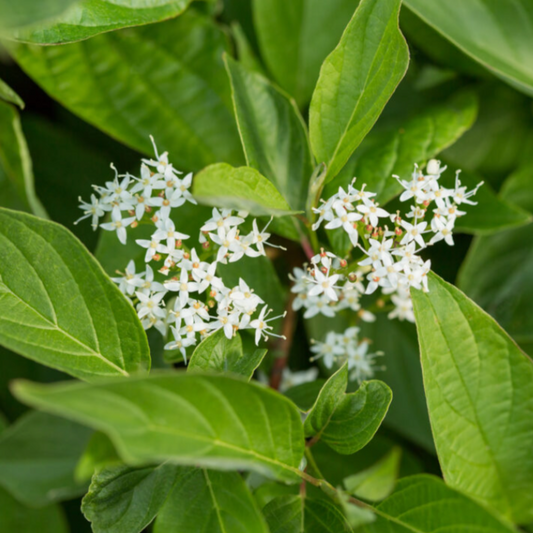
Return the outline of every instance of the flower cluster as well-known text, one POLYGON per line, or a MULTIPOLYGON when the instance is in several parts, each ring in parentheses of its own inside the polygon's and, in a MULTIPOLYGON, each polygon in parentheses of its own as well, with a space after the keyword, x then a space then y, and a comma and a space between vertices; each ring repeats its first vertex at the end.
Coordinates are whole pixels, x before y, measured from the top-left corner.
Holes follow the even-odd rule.
MULTIPOLYGON (((469 192, 461 183, 457 172, 454 188, 445 188, 438 182, 445 169, 437 160, 430 160, 424 174, 416 165, 410 181, 406 181, 394 176, 405 190, 400 197, 400 202, 413 201, 409 211, 403 217, 399 212, 391 213, 380 207, 374 198, 377 194, 365 190, 365 184, 358 191, 354 186, 355 178, 345 191, 342 187, 326 201, 321 200, 321 206, 313 210, 319 216, 312 229, 317 229, 324 221, 326 229, 342 228, 348 235, 352 243, 362 254, 362 259, 356 262, 358 267, 365 267, 370 270, 366 276, 366 287, 359 285, 360 293, 370 294, 380 287, 396 307, 388 316, 414 321, 409 295, 409 288, 428 290, 427 277, 432 262, 423 260, 419 254, 426 247, 443 240, 449 245, 453 245, 453 231, 457 218, 466 213, 458 209, 461 204, 476 205, 471 199, 482 183, 469 192), (429 223, 426 219, 429 212, 434 213, 429 223)), ((330 269, 320 272, 314 269, 314 279, 307 278, 311 283, 307 298, 320 293, 322 287, 329 287, 324 293, 334 302, 338 299, 338 274, 329 275, 330 269)))
POLYGON ((92 217, 92 227, 116 232, 120 242, 126 243, 128 227, 134 228, 139 224, 150 224, 155 227, 150 239, 137 239, 136 243, 144 249, 145 271, 137 273, 133 259, 120 276, 113 278, 123 293, 131 298, 145 330, 155 326, 165 337, 171 332, 172 338, 164 347, 169 350, 178 350, 186 362, 186 349, 197 344, 198 340, 221 328, 229 339, 239 330, 248 329, 254 330, 256 343, 273 335, 270 323, 280 317, 268 317, 271 311, 260 296, 241 279, 236 287, 227 287, 218 275, 217 265, 237 261, 245 256, 254 257, 265 255, 265 245, 274 246, 269 242, 268 223, 261 231, 254 218, 251 232, 242 235, 239 228, 246 220, 248 213, 213 209, 212 216, 201 228, 198 248, 188 248, 185 243, 191 236, 176 230, 174 211, 186 202, 196 203, 190 191, 193 175, 184 176, 169 163, 167 152, 159 155, 154 143, 156 159, 143 159, 139 178, 128 174, 121 176, 115 169, 115 179, 101 187, 94 187, 99 196, 91 195, 91 203, 80 201, 84 215, 81 219, 92 217), (163 265, 157 269, 159 281, 150 263, 158 262, 163 265), (100 218, 110 213, 111 221, 100 223, 100 218))
POLYGON ((360 382, 373 376, 375 368, 374 363, 375 358, 383 354, 381 352, 369 353, 370 340, 366 339, 359 340, 359 328, 352 327, 345 330, 343 334, 330 331, 323 342, 314 341, 311 350, 315 355, 310 359, 313 361, 321 358, 326 368, 332 368, 334 364, 343 365, 346 361, 350 372, 350 379, 354 379, 360 382))

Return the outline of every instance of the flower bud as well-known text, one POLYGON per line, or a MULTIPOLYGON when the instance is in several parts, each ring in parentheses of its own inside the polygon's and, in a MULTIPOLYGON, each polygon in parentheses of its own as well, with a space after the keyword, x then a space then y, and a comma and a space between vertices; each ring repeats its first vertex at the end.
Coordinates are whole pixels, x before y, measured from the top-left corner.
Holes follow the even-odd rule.
POLYGON ((340 264, 341 268, 345 268, 347 265, 347 261, 345 259, 341 259, 340 262, 340 264))
POLYGON ((439 161, 435 159, 431 159, 428 163, 426 169, 427 174, 431 175, 435 175, 439 174, 440 168, 440 163, 439 161))
POLYGON ((210 247, 210 243, 208 241, 204 241, 206 242, 202 243, 202 247, 205 249, 208 249, 210 247))
POLYGON ((160 254, 156 254, 153 256, 153 260, 156 261, 156 262, 161 260, 161 256, 160 254))

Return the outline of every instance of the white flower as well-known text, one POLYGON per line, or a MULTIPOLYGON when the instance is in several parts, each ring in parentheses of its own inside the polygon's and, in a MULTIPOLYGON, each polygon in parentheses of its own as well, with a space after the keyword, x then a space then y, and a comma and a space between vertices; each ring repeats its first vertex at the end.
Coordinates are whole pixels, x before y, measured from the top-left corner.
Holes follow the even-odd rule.
POLYGON ((385 210, 381 208, 372 200, 364 199, 364 205, 358 205, 357 210, 366 215, 371 225, 375 227, 379 225, 379 218, 387 218, 391 215, 385 210))
POLYGON ((99 218, 102 217, 109 208, 104 209, 104 207, 96 197, 93 193, 91 196, 91 203, 84 202, 80 196, 79 199, 81 205, 78 207, 84 211, 84 215, 74 222, 74 224, 78 224, 80 221, 90 217, 92 217, 91 225, 95 231, 98 227, 99 218))
POLYGON ((329 270, 325 275, 319 268, 315 268, 314 273, 314 277, 309 279, 314 286, 309 290, 308 295, 311 296, 317 296, 323 293, 330 301, 337 301, 338 299, 337 293, 335 289, 335 284, 340 276, 336 274, 329 277, 329 270))
POLYGON ((234 244, 237 238, 237 227, 234 227, 227 232, 223 228, 218 235, 210 233, 210 235, 213 241, 220 246, 218 251, 216 260, 219 262, 225 262, 225 258, 233 245, 234 248, 234 244))
POLYGON ((185 240, 190 236, 176 231, 174 222, 170 218, 159 220, 156 224, 158 230, 153 234, 152 239, 154 241, 161 241, 166 239, 168 249, 174 249, 176 244, 176 239, 185 240))
MULTIPOLYGON (((335 208, 336 217, 331 220, 325 227, 327 229, 335 229, 341 227, 349 234, 353 233, 354 231, 356 234, 358 229, 354 228, 354 223, 362 219, 364 217, 360 213, 352 212, 347 212, 344 206, 339 206, 335 208)), ((358 208, 362 206, 358 206, 358 208)))
POLYGON ((222 210, 222 212, 215 208, 213 208, 212 214, 212 218, 207 221, 201 228, 201 232, 211 232, 216 231, 219 237, 223 237, 231 228, 239 225, 244 222, 244 218, 236 216, 231 216, 231 210, 222 210))
POLYGON ((112 231, 116 231, 119 240, 122 244, 126 244, 127 238, 126 228, 132 224, 135 220, 135 217, 130 217, 123 219, 121 211, 118 207, 114 207, 111 213, 112 222, 101 224, 101 228, 105 230, 112 231))
POLYGON ((132 295, 135 291, 136 287, 136 283, 143 283, 143 279, 141 274, 136 274, 135 262, 131 259, 127 266, 123 275, 119 277, 112 277, 112 282, 113 281, 119 285, 119 288, 123 294, 132 295))
POLYGON ((230 247, 230 251, 233 251, 228 261, 231 263, 235 262, 239 260, 245 255, 249 257, 258 257, 263 254, 253 249, 252 246, 254 243, 254 238, 252 234, 250 234, 244 237, 240 237, 231 242, 230 247))
POLYGON ((151 206, 160 207, 160 217, 164 219, 168 218, 170 215, 171 209, 179 207, 184 204, 186 200, 181 196, 181 191, 177 190, 168 195, 166 192, 164 196, 158 196, 150 199, 145 202, 151 206))
POLYGON ((432 237, 429 243, 431 245, 444 239, 447 244, 451 246, 455 245, 454 244, 453 237, 453 230, 455 221, 452 219, 447 222, 443 221, 435 216, 434 220, 435 226, 437 230, 436 234, 432 237))
POLYGON ((316 315, 319 314, 330 317, 335 317, 335 307, 330 306, 330 299, 324 295, 319 297, 308 297, 307 302, 307 308, 304 314, 305 319, 311 318, 316 315))
POLYGON ((156 168, 158 173, 164 175, 165 179, 171 178, 173 174, 180 174, 182 173, 173 168, 172 164, 169 163, 168 156, 168 152, 165 152, 160 155, 159 154, 153 137, 150 134, 150 138, 153 145, 154 151, 157 159, 143 159, 142 161, 148 165, 156 168))
POLYGON ((381 263, 385 265, 391 265, 393 261, 390 251, 394 243, 393 239, 386 239, 381 242, 371 238, 369 240, 370 248, 364 252, 368 257, 358 263, 361 266, 373 265, 375 267, 381 263))
POLYGON ((414 313, 413 308, 413 304, 408 291, 400 288, 396 293, 391 295, 391 300, 395 307, 388 315, 388 319, 393 319, 397 318, 401 321, 406 320, 414 323, 415 321, 414 313))
POLYGON ((468 199, 476 194, 479 188, 482 186, 484 182, 480 182, 472 191, 466 192, 466 187, 461 185, 461 181, 459 179, 460 169, 456 173, 455 188, 452 193, 453 201, 459 205, 463 203, 473 205, 477 205, 477 203, 468 199))
POLYGON ((423 236, 423 234, 427 226, 427 222, 421 222, 417 224, 411 224, 402 219, 401 225, 406 231, 406 232, 402 239, 400 244, 404 245, 409 243, 414 240, 422 247, 426 246, 423 236))
POLYGON ((142 197, 146 198, 150 198, 154 189, 164 189, 165 183, 160 173, 153 173, 145 164, 141 164, 141 178, 134 178, 138 183, 133 186, 131 190, 133 194, 141 192, 142 197))
POLYGON ((176 186, 176 190, 180 192, 181 196, 187 201, 194 204, 198 204, 188 189, 191 187, 193 174, 192 172, 188 174, 182 179, 177 180, 176 186))
POLYGON ((196 292, 198 288, 198 283, 194 281, 190 281, 188 272, 182 268, 179 280, 172 280, 165 282, 164 286, 167 290, 179 293, 179 297, 181 305, 185 306, 189 298, 189 294, 192 292, 196 292))
POLYGON ((357 347, 353 347, 348 353, 348 369, 351 370, 350 378, 360 382, 367 379, 371 378, 374 374, 373 361, 375 357, 383 354, 380 352, 373 354, 368 354, 368 349, 369 345, 368 341, 363 340, 357 347))
POLYGON ((312 367, 306 370, 293 372, 289 368, 285 367, 282 372, 282 377, 281 382, 279 388, 280 392, 284 392, 290 388, 306 383, 314 381, 318 376, 319 371, 317 367, 312 367))
POLYGON ((149 265, 146 265, 146 271, 145 269, 144 279, 140 276, 130 281, 135 287, 139 288, 144 292, 158 292, 165 291, 164 285, 158 282, 154 281, 154 273, 152 269, 149 265))
POLYGON ((344 353, 344 347, 338 343, 338 335, 334 332, 328 332, 325 341, 323 342, 312 341, 311 351, 316 355, 311 358, 311 362, 323 358, 324 364, 327 368, 331 368, 334 364, 344 353))
POLYGON ((259 231, 256 218, 253 221, 253 229, 252 233, 253 237, 252 242, 256 244, 257 248, 261 255, 266 255, 264 247, 265 244, 273 247, 278 248, 285 250, 283 247, 274 245, 268 242, 267 242, 271 235, 271 234, 265 232, 273 219, 272 216, 270 220, 265 226, 262 231, 259 231))
POLYGON ((210 327, 215 330, 221 329, 222 328, 226 337, 230 340, 234 335, 234 333, 238 327, 240 320, 240 313, 233 313, 224 308, 218 309, 217 320, 211 323, 210 327))
POLYGON ((165 347, 166 350, 171 350, 178 349, 181 353, 183 357, 185 364, 187 364, 186 348, 195 344, 196 344, 196 337, 187 337, 183 338, 180 334, 179 330, 175 327, 171 327, 174 336, 174 340, 166 344, 165 347))
POLYGON ((271 332, 272 328, 268 323, 279 318, 285 317, 286 313, 280 316, 274 317, 267 319, 268 316, 273 309, 269 309, 266 304, 261 311, 259 316, 256 320, 251 321, 249 327, 256 330, 255 335, 255 341, 257 346, 262 336, 267 342, 269 335, 280 338, 285 339, 284 336, 275 334, 271 332))
POLYGON ((138 317, 142 318, 148 315, 152 315, 161 318, 166 318, 166 311, 161 306, 161 302, 167 291, 150 294, 146 294, 137 290, 136 295, 140 302, 137 307, 138 317))
POLYGON ((160 243, 158 240, 154 239, 154 235, 153 234, 151 240, 140 239, 136 240, 136 243, 147 250, 145 256, 145 262, 151 261, 156 254, 163 253, 168 253, 169 251, 168 247, 160 243))

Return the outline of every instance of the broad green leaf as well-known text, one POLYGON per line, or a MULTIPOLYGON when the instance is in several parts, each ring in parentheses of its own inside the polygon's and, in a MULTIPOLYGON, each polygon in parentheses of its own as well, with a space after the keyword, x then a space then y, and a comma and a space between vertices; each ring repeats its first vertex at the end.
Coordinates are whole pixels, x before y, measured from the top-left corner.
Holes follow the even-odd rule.
POLYGON ((264 68, 260 61, 256 56, 254 51, 247 37, 240 24, 234 21, 231 26, 232 32, 235 42, 239 63, 249 71, 257 73, 267 77, 264 68))
POLYGON ((146 372, 150 365, 149 352, 146 336, 133 308, 77 239, 60 225, 10 210, 0 209, 0 343, 6 347, 32 359, 82 379, 93 379, 100 376, 124 376, 138 372, 146 372))
POLYGON ((303 499, 299 496, 279 496, 270 501, 263 509, 271 533, 351 533, 352 529, 343 514, 342 510, 327 499, 307 498, 303 499))
POLYGON ((263 76, 250 72, 230 57, 225 56, 226 66, 231 81, 235 113, 248 166, 253 167, 272 182, 281 193, 293 209, 304 210, 306 206, 308 184, 314 167, 305 124, 295 104, 290 98, 275 87, 263 76))
POLYGON ((338 176, 328 185, 324 194, 326 198, 335 193, 339 186, 345 187, 356 176, 358 185, 366 184, 368 189, 377 193, 382 204, 389 201, 403 189, 392 176, 397 174, 403 179, 409 179, 416 163, 420 164, 436 156, 443 150, 452 144, 470 128, 476 119, 478 103, 475 93, 468 91, 452 96, 448 101, 428 108, 411 118, 402 121, 394 126, 372 131, 351 158, 338 176))
POLYGON ((17 93, 2 80, 0 78, 0 98, 8 102, 16 105, 22 109, 26 106, 17 93))
POLYGON ((47 218, 46 212, 35 194, 33 173, 31 159, 21 125, 19 115, 15 108, 6 102, 0 101, 0 206, 31 212, 38 216, 47 218))
POLYGON ((510 533, 515 530, 502 522, 485 508, 444 484, 441 479, 428 475, 418 475, 403 479, 399 481, 393 494, 375 508, 377 519, 373 524, 365 526, 364 531, 368 533, 433 533, 437 531, 449 531, 455 533, 510 533))
POLYGON ((64 12, 71 6, 80 0, 19 0, 15 1, 9 0, 0 0, 0 28, 3 30, 16 28, 30 25, 48 20, 58 16, 64 12))
POLYGON ((408 48, 398 28, 398 16, 401 0, 362 0, 353 17, 346 28, 337 47, 324 61, 310 106, 310 133, 311 143, 317 162, 327 164, 326 182, 336 176, 377 120, 383 108, 406 72, 409 59, 408 48))
POLYGON ((240 375, 249 380, 261 362, 266 353, 266 349, 259 349, 250 354, 244 354, 240 335, 238 332, 230 341, 225 335, 222 329, 210 335, 199 344, 194 351, 188 366, 188 371, 213 371, 229 373, 240 375))
POLYGON ((395 446, 381 459, 377 463, 362 471, 348 477, 344 481, 344 486, 349 493, 365 500, 378 501, 387 497, 393 490, 398 477, 402 452, 401 448, 395 446))
POLYGON ((285 391, 284 394, 296 404, 300 410, 305 412, 310 410, 313 406, 326 381, 327 380, 319 378, 313 381, 294 386, 285 391))
MULTIPOLYGON (((462 267, 458 279, 459 287, 497 320, 500 325, 531 355, 529 344, 533 341, 533 315, 531 311, 531 303, 533 296, 533 258, 531 251, 533 244, 533 224, 490 236, 477 238, 474 242, 462 267)), ((516 202, 526 209, 533 211, 533 167, 528 166, 516 172, 505 182, 502 197, 516 202)))
POLYGON ((90 480, 97 470, 121 463, 115 448, 109 438, 104 434, 100 432, 94 432, 91 437, 77 464, 74 473, 75 479, 81 482, 90 480))
POLYGON ((289 2, 282 0, 253 0, 254 22, 262 55, 269 69, 280 86, 293 96, 301 107, 305 107, 309 102, 314 88, 319 76, 320 67, 325 58, 336 46, 358 3, 358 0, 293 0, 289 2))
POLYGON ((173 21, 122 31, 107 33, 85 41, 64 46, 46 47, 10 43, 9 50, 21 67, 49 94, 74 113, 118 140, 144 153, 154 153, 148 135, 153 134, 161 152, 169 150, 170 160, 176 167, 193 171, 218 161, 240 164, 243 158, 237 130, 232 113, 230 89, 221 55, 227 48, 226 36, 212 21, 191 10, 173 21))
POLYGON ((155 517, 164 504, 176 483, 182 475, 181 469, 177 466, 166 463, 158 466, 150 466, 139 468, 133 468, 126 466, 118 466, 101 470, 94 475, 89 491, 83 499, 82 506, 82 512, 92 525, 93 533, 140 533, 155 517))
POLYGON ((58 505, 52 505, 40 508, 32 508, 24 505, 14 498, 4 489, 0 488, 0 516, 2 529, 7 532, 26 533, 68 533, 69 529, 61 507, 58 505))
POLYGON ((19 419, 0 436, 0 484, 20 501, 30 506, 43 506, 52 502, 71 498, 82 494, 86 488, 86 484, 75 481, 74 472, 77 463, 90 437, 91 430, 70 421, 40 412, 31 412, 19 419))
POLYGON ((533 51, 531 47, 533 36, 533 5, 527 0, 516 0, 512 2, 493 2, 489 0, 479 0, 475 2, 464 2, 460 0, 405 0, 405 4, 422 19, 468 55, 515 88, 529 95, 533 95, 533 51))
POLYGON ((63 44, 90 38, 101 33, 128 27, 159 22, 178 16, 187 8, 192 0, 134 0, 85 0, 74 5, 53 20, 25 28, 18 29, 9 33, 9 38, 27 43, 40 45, 63 44))
POLYGON ((433 439, 429 421, 420 365, 419 352, 416 330, 412 323, 389 320, 385 313, 378 313, 374 323, 366 323, 362 325, 362 335, 372 339, 374 343, 373 349, 384 352, 384 356, 380 361, 385 369, 377 371, 376 377, 389 385, 392 390, 394 398, 383 424, 431 453, 435 453, 433 439))
POLYGON ((345 454, 353 454, 365 446, 371 440, 386 414, 392 399, 392 392, 386 384, 377 380, 364 382, 355 393, 344 394, 348 381, 348 369, 346 364, 331 376, 322 389, 316 401, 305 420, 304 429, 306 437, 314 436, 321 439, 337 452, 345 454))
POLYGON ((201 203, 217 207, 223 207, 238 210, 244 210, 252 213, 256 216, 268 215, 283 216, 291 213, 291 208, 281 194, 271 182, 255 169, 250 167, 240 167, 236 168, 226 163, 218 163, 207 167, 196 175, 193 184, 193 194, 201 203))
POLYGON ((289 400, 278 394, 261 386, 225 376, 204 376, 171 372, 101 384, 65 383, 47 386, 20 381, 14 388, 14 393, 25 402, 51 412, 57 413, 106 433, 110 437, 122 458, 129 464, 168 461, 176 464, 205 466, 221 469, 249 469, 287 481, 298 481, 298 466, 303 455, 304 441, 299 413, 289 400))
POLYGON ((211 533, 268 533, 268 528, 249 490, 241 476, 236 472, 222 472, 196 468, 185 470, 178 480, 170 496, 158 516, 154 525, 154 533, 187 533, 204 531, 211 533))
POLYGON ((514 522, 526 523, 533 518, 533 457, 530 452, 533 446, 533 420, 529 414, 533 407, 533 362, 523 353, 494 320, 456 288, 431 273, 429 279, 429 293, 413 290, 412 294, 421 350, 421 356, 427 402, 436 448, 443 473, 448 485, 470 495, 514 522))

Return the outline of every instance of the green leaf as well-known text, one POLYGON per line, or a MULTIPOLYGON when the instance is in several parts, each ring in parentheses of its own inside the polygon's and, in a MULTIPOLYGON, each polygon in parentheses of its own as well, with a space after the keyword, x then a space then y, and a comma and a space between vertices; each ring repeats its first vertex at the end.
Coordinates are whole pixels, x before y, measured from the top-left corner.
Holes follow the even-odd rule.
POLYGON ((171 162, 178 168, 194 171, 221 160, 234 164, 242 163, 242 151, 232 112, 230 89, 221 55, 227 48, 226 36, 212 21, 190 10, 173 21, 123 31, 107 33, 85 41, 64 46, 46 47, 10 43, 9 50, 21 67, 49 94, 74 113, 118 140, 144 153, 154 153, 148 135, 153 134, 161 152, 169 150, 171 162))
MULTIPOLYGON (((531 251, 533 244, 533 224, 490 236, 477 238, 471 247, 459 274, 458 285, 465 293, 495 318, 498 322, 526 351, 530 350, 533 339, 533 315, 531 311, 531 302, 533 298, 533 258, 531 251)), ((515 201, 525 208, 533 211, 533 167, 525 167, 506 180, 502 194, 503 198, 515 201)))
POLYGON ((25 107, 24 103, 17 93, 2 80, 0 78, 0 98, 10 103, 17 105, 21 110, 25 107))
POLYGON ((89 38, 101 33, 128 27, 153 23, 163 21, 177 16, 184 12, 192 0, 138 0, 134 2, 126 0, 87 0, 77 3, 58 17, 51 21, 9 32, 8 38, 27 43, 43 45, 58 44, 64 44, 89 38))
POLYGON ((0 512, 1 522, 3 530, 7 532, 26 533, 68 533, 69 529, 61 508, 59 505, 52 505, 40 508, 32 508, 24 505, 14 498, 6 491, 0 488, 0 512))
POLYGON ((235 21, 233 21, 231 26, 233 38, 234 38, 237 52, 237 56, 241 65, 249 71, 257 73, 267 77, 263 66, 257 57, 244 31, 239 23, 235 21))
POLYGON ((319 378, 313 381, 294 386, 285 391, 284 394, 296 404, 300 410, 305 412, 310 410, 313 406, 326 381, 327 380, 319 378))
POLYGON ((249 380, 252 378, 254 372, 257 368, 268 350, 262 349, 255 350, 252 354, 244 354, 240 335, 238 332, 230 341, 225 335, 223 330, 219 330, 205 338, 194 351, 188 366, 188 371, 213 371, 240 375, 249 380))
POLYGON ((386 414, 392 399, 392 392, 386 384, 377 380, 364 382, 355 393, 345 394, 346 387, 348 382, 348 369, 346 363, 334 374, 327 381, 305 420, 304 429, 306 437, 314 436, 321 439, 337 452, 345 454, 353 454, 370 442, 386 414))
POLYGON ((381 361, 384 368, 376 373, 376 377, 388 384, 392 390, 394 398, 383 424, 431 453, 435 453, 425 398, 419 354, 419 348, 415 326, 411 323, 388 319, 385 313, 378 313, 375 322, 362 324, 362 335, 369 338, 373 339, 373 350, 385 352, 381 361))
POLYGON ((249 490, 241 476, 235 472, 223 472, 201 469, 187 469, 179 479, 168 500, 158 516, 154 525, 154 533, 187 533, 204 531, 211 533, 268 533, 268 528, 249 490))
POLYGON ((46 212, 35 194, 33 173, 31 159, 22 129, 18 112, 12 106, 7 103, 0 101, 0 206, 32 212, 36 215, 47 218, 46 212))
POLYGON ((225 56, 226 67, 231 81, 236 118, 240 133, 247 164, 260 172, 274 184, 293 209, 305 210, 308 185, 314 167, 305 124, 294 102, 286 95, 276 88, 265 78, 258 74, 249 72, 229 56, 225 56))
POLYGON ((340 509, 327 499, 307 498, 303 499, 299 496, 278 496, 271 501, 262 509, 270 529, 270 533, 316 533, 351 533, 352 529, 340 509))
POLYGON ((58 385, 45 386, 21 381, 14 386, 14 394, 25 402, 83 423, 105 433, 110 437, 122 458, 129 464, 167 461, 185 465, 197 465, 223 469, 249 469, 290 482, 299 480, 297 468, 303 456, 304 442, 300 415, 291 402, 273 391, 255 384, 224 376, 204 376, 171 372, 96 385, 63 383, 58 385))
POLYGON ((471 533, 475 531, 481 533, 511 533, 514 529, 506 525, 484 508, 460 493, 447 486, 437 477, 426 475, 418 475, 403 479, 399 481, 393 494, 375 508, 377 519, 373 524, 367 525, 363 530, 368 533, 432 533, 438 531, 448 531, 456 533, 471 533))
POLYGON ((90 480, 96 471, 109 466, 121 463, 120 459, 110 439, 104 434, 100 432, 94 432, 91 437, 85 449, 76 466, 74 474, 75 479, 81 482, 90 480))
POLYGON ((403 190, 393 175, 397 175, 404 179, 410 179, 415 163, 422 163, 434 157, 461 137, 472 125, 476 119, 478 106, 476 94, 468 90, 453 96, 444 103, 433 106, 394 126, 372 131, 353 155, 339 175, 327 186, 324 197, 328 197, 338 190, 339 186, 346 187, 356 175, 358 185, 366 184, 368 189, 378 194, 379 200, 384 204, 403 190))
POLYGON ((488 0, 480 0, 476 2, 458 2, 451 4, 445 0, 405 0, 405 4, 422 19, 454 44, 465 53, 480 63, 493 73, 517 89, 529 95, 533 95, 533 52, 530 41, 533 37, 533 7, 528 0, 517 0, 513 2, 492 2, 488 0))
POLYGON ((236 168, 226 163, 219 163, 208 166, 196 175, 193 184, 193 194, 201 203, 217 207, 223 207, 238 210, 244 210, 252 213, 256 216, 266 215, 283 216, 292 213, 290 206, 273 184, 256 170, 250 167, 240 167, 236 168))
POLYGON ((77 482, 74 477, 75 467, 90 437, 91 430, 67 420, 39 412, 30 412, 19 419, 3 433, 0 439, 0 484, 20 501, 29 506, 43 506, 53 502, 71 498, 82 494, 86 488, 85 484, 77 482))
POLYGON ((395 446, 385 456, 372 466, 356 474, 347 477, 344 481, 344 485, 347 491, 357 497, 365 500, 378 501, 387 497, 393 490, 398 477, 402 452, 401 447, 395 446))
POLYGON ((476 498, 514 522, 526 523, 533 518, 533 457, 530 452, 533 446, 533 420, 529 414, 533 407, 533 362, 522 352, 497 323, 456 288, 431 273, 429 279, 429 293, 413 290, 412 294, 421 350, 421 356, 425 388, 432 429, 442 470, 448 485, 476 498))
POLYGON ((41 363, 66 372, 81 379, 93 379, 99 376, 123 376, 138 372, 146 372, 150 365, 149 352, 146 336, 133 308, 103 271, 96 261, 70 232, 60 225, 10 210, 0 209, 0 342, 6 347, 41 363))
POLYGON ((58 16, 64 12, 71 6, 80 0, 18 0, 14 2, 10 0, 0 0, 0 28, 4 29, 12 29, 46 21, 58 16))
POLYGON ((376 121, 386 103, 405 74, 409 60, 408 48, 398 28, 398 16, 401 0, 362 0, 353 17, 346 28, 338 45, 323 63, 310 106, 310 132, 311 142, 316 159, 320 163, 324 162, 327 167, 326 181, 330 180, 339 172, 376 121))
POLYGON ((169 496, 175 484, 182 474, 180 467, 166 463, 158 466, 149 466, 141 468, 133 468, 126 466, 120 466, 104 469, 96 473, 93 478, 89 490, 82 503, 82 512, 92 525, 93 533, 140 533, 155 517, 169 496))
POLYGON ((280 86, 293 96, 301 107, 305 107, 309 102, 314 88, 319 76, 320 67, 325 58, 336 46, 357 5, 357 0, 292 0, 288 2, 281 0, 253 0, 254 22, 262 55, 269 69, 280 86))

